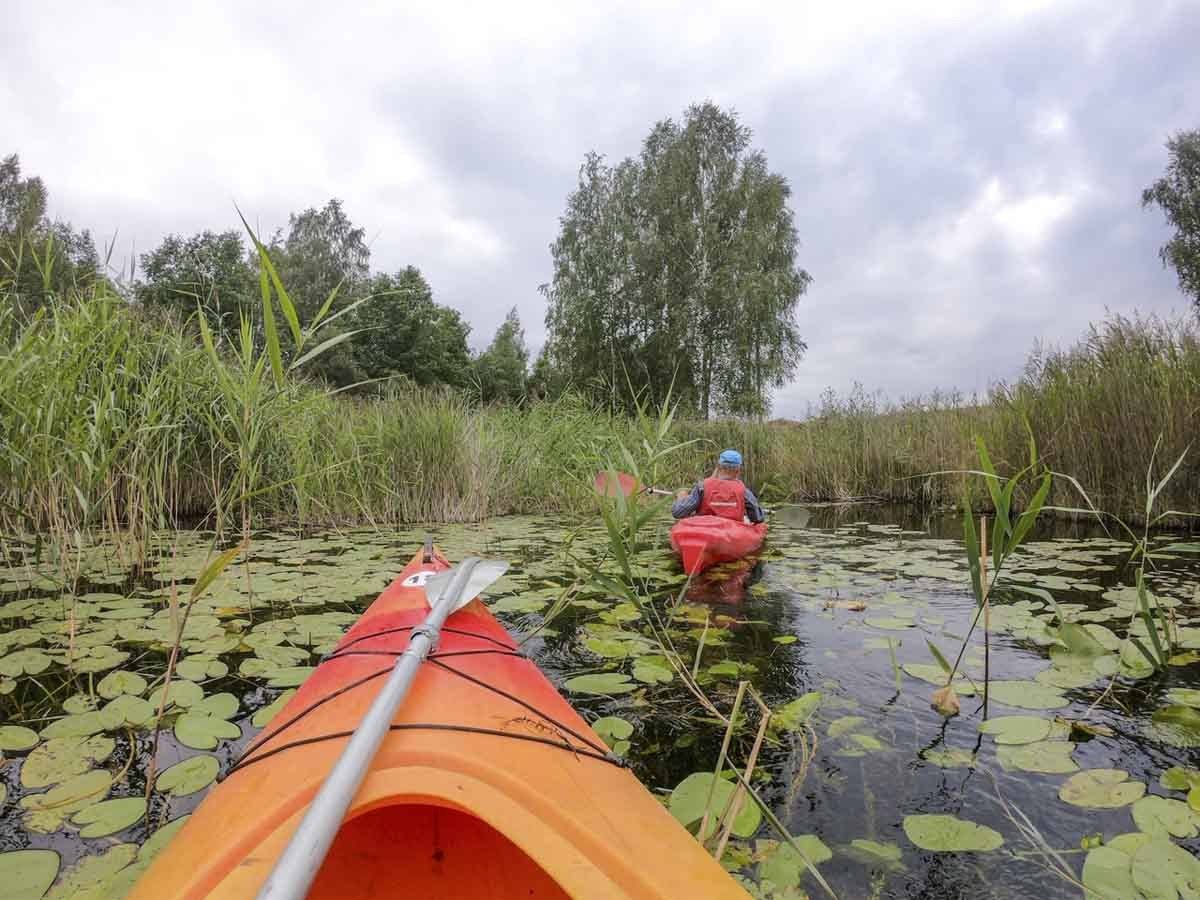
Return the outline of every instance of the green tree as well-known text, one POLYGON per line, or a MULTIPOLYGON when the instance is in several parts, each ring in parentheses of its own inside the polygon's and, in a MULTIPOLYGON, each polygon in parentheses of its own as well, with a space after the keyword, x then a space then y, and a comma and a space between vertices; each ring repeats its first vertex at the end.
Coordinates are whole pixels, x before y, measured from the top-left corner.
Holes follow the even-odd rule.
POLYGON ((47 192, 41 177, 22 178, 19 157, 14 153, 0 161, 0 234, 29 233, 44 219, 47 199, 47 192))
POLYGON ((544 345, 533 362, 527 381, 528 396, 536 400, 557 399, 569 390, 572 385, 572 380, 567 373, 557 366, 550 354, 548 345, 544 345))
POLYGON ((471 364, 467 340, 470 329, 457 311, 435 303, 431 287, 417 268, 410 266, 393 275, 378 274, 368 283, 370 299, 354 312, 354 327, 364 330, 353 339, 353 358, 356 366, 366 378, 374 379, 404 376, 419 384, 426 385, 441 383, 462 387, 467 385, 471 364))
POLYGON ((41 178, 35 177, 22 178, 19 156, 13 154, 0 161, 0 296, 8 299, 18 310, 28 314, 72 288, 87 289, 99 278, 100 260, 90 233, 86 230, 76 231, 69 223, 49 220, 46 215, 48 193, 41 178))
POLYGON ((233 230, 220 233, 205 231, 187 238, 171 234, 154 250, 141 256, 142 280, 136 285, 135 295, 143 305, 177 310, 186 316, 192 314, 198 306, 204 310, 213 329, 231 338, 239 332, 242 314, 251 314, 259 301, 256 271, 251 265, 240 234, 233 230))
POLYGON ((669 388, 706 419, 714 412, 761 416, 769 410, 771 390, 790 379, 805 347, 794 324, 794 308, 811 279, 796 263, 797 241, 786 178, 769 170, 763 152, 750 149, 751 134, 733 115, 708 102, 688 109, 682 122, 659 121, 644 141, 639 157, 609 168, 595 153, 586 157, 576 190, 569 196, 558 239, 551 246, 554 280, 543 288, 548 301, 546 367, 560 371, 594 373, 578 387, 618 408, 631 409, 637 396, 664 397, 669 388))
POLYGON ((490 345, 475 361, 475 375, 481 401, 486 402, 498 401, 513 403, 521 400, 526 396, 527 386, 528 352, 516 307, 513 307, 497 330, 490 345))
POLYGON ((1165 175, 1144 191, 1142 196, 1143 206, 1157 205, 1161 208, 1174 231, 1174 236, 1159 250, 1164 266, 1172 266, 1177 274, 1180 287, 1200 310, 1200 129, 1178 133, 1167 141, 1168 163, 1165 175))
POLYGON ((306 317, 319 310, 331 293, 337 288, 338 298, 333 307, 333 312, 363 295, 370 273, 370 252, 365 241, 365 229, 355 226, 346 214, 339 199, 332 199, 321 209, 310 208, 298 214, 290 214, 287 233, 277 232, 270 248, 272 258, 300 313, 306 317))
MULTIPOLYGON (((269 249, 271 258, 302 319, 311 320, 324 306, 330 296, 334 294, 334 301, 328 312, 336 313, 367 294, 370 275, 370 252, 365 241, 365 230, 353 225, 338 199, 331 199, 322 209, 311 208, 290 216, 287 231, 276 234, 269 249)), ((350 341, 338 344, 308 367, 311 375, 342 388, 361 380, 364 374, 356 365, 353 343, 360 335, 350 341)), ((323 330, 316 338, 319 343, 344 332, 345 316, 337 325, 323 330)))
POLYGON ((715 402, 723 412, 761 417, 769 414, 771 390, 782 387, 794 374, 806 348, 795 325, 794 310, 799 297, 805 292, 812 278, 796 264, 797 237, 789 204, 790 188, 785 178, 769 172, 764 155, 755 152, 747 158, 739 178, 739 189, 745 200, 745 226, 735 251, 742 258, 735 268, 732 289, 741 302, 728 328, 731 340, 723 346, 714 381, 715 402))
POLYGON ((544 352, 546 368, 579 373, 578 384, 584 391, 616 408, 630 408, 632 402, 626 373, 632 371, 636 385, 646 384, 640 335, 644 318, 632 304, 638 294, 637 269, 635 262, 637 166, 629 159, 613 170, 596 153, 588 153, 580 170, 578 188, 568 196, 559 236, 551 246, 554 268, 553 282, 540 288, 548 301, 546 320, 548 339, 544 352))

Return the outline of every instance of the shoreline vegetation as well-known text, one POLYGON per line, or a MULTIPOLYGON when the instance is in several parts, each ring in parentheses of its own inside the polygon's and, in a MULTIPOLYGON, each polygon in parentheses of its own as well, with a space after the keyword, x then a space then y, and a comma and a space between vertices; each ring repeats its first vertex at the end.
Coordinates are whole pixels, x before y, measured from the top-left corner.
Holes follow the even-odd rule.
MULTIPOLYGON (((597 460, 634 436, 633 421, 598 409, 573 394, 515 404, 479 404, 462 392, 391 381, 374 396, 335 394, 301 378, 287 377, 259 409, 251 401, 234 414, 222 398, 221 378, 194 322, 138 307, 101 284, 56 301, 28 320, 0 307, 0 526, 7 532, 45 532, 62 539, 96 527, 125 533, 137 544, 158 528, 198 522, 236 531, 235 524, 285 520, 304 527, 470 521, 516 513, 594 513, 590 484, 597 460), (229 451, 240 435, 253 434, 255 463, 250 482, 229 451), (232 500, 227 483, 237 477, 245 488, 232 500), (269 416, 269 427, 248 427, 258 415, 269 416)), ((936 508, 961 505, 965 493, 982 509, 988 498, 963 472, 974 467, 977 435, 985 441, 1001 474, 1023 466, 1032 435, 1047 466, 1076 478, 1099 508, 1136 522, 1143 511, 1148 461, 1164 470, 1188 448, 1200 424, 1200 327, 1193 320, 1110 316, 1067 350, 1034 349, 1020 378, 971 401, 955 393, 890 404, 859 390, 846 398, 829 394, 805 421, 676 420, 671 438, 686 445, 659 474, 664 489, 683 488, 708 468, 715 450, 740 445, 747 459, 747 478, 768 504, 867 499, 936 508)), ((1166 509, 1192 509, 1200 486, 1200 461, 1188 452, 1160 500, 1166 509)))

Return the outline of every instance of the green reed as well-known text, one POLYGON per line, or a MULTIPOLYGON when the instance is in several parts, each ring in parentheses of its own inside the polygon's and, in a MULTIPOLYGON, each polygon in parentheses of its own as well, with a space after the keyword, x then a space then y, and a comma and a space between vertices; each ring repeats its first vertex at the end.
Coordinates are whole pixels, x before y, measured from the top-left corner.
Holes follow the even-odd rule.
MULTIPOLYGON (((129 303, 106 280, 56 299, 28 317, 0 281, 0 532, 43 532, 68 573, 70 553, 88 529, 108 529, 129 563, 145 557, 147 536, 156 528, 201 522, 242 533, 256 522, 279 520, 313 526, 479 520, 507 513, 595 514, 588 487, 595 455, 647 441, 641 418, 616 418, 573 395, 511 407, 479 405, 450 390, 419 387, 399 378, 373 387, 369 395, 333 394, 304 378, 305 361, 351 333, 322 341, 335 299, 310 323, 300 323, 261 246, 263 302, 230 341, 206 332, 199 316, 181 322, 129 303)), ((1031 430, 1049 467, 1073 474, 1098 505, 1132 523, 1145 522, 1143 471, 1150 456, 1177 458, 1200 425, 1200 327, 1189 321, 1112 317, 1067 350, 1035 351, 1022 377, 979 398, 944 395, 890 404, 859 390, 841 399, 829 394, 804 422, 670 419, 664 439, 678 449, 654 463, 653 484, 674 490, 710 471, 714 454, 731 445, 744 451, 747 479, 767 502, 807 502, 873 498, 938 507, 995 505, 990 493, 961 473, 974 465, 976 434, 984 438, 998 469, 1020 468, 1031 430)), ((1200 489, 1200 464, 1188 457, 1158 497, 1163 509, 1187 508, 1200 489)), ((1013 505, 1028 504, 1033 492, 1019 487, 1013 505)))

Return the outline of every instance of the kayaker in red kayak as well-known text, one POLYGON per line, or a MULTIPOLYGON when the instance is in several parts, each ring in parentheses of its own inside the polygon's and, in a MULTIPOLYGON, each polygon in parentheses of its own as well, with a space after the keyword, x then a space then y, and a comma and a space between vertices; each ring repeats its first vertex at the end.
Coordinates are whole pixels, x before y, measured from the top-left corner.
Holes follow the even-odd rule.
POLYGON ((695 515, 710 515, 741 522, 744 518, 754 525, 764 521, 764 513, 755 495, 741 480, 742 456, 737 450, 727 449, 720 454, 713 475, 697 483, 690 492, 680 491, 672 507, 673 518, 680 519, 695 515))

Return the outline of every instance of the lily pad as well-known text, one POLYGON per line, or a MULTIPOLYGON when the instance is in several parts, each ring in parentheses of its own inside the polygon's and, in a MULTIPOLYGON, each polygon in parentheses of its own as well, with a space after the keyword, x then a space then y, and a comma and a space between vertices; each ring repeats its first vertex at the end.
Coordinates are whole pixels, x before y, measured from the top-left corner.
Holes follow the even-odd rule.
MULTIPOLYGON (((200 702, 204 696, 203 688, 191 681, 172 680, 166 692, 168 701, 167 710, 174 706, 188 708, 200 702)), ((162 701, 163 688, 159 687, 152 692, 148 698, 148 702, 157 710, 162 701)))
POLYGON ((1112 631, 1108 628, 1099 624, 1091 623, 1084 626, 1085 630, 1099 643, 1102 648, 1110 653, 1119 653, 1121 645, 1121 639, 1112 631))
POLYGON ((111 700, 123 695, 130 695, 139 697, 145 692, 147 685, 146 679, 139 674, 123 670, 118 670, 109 673, 96 685, 96 691, 101 697, 111 700))
POLYGON ((809 719, 819 706, 821 701, 821 693, 813 691, 796 698, 774 712, 771 722, 775 727, 790 731, 798 730, 809 719))
POLYGON ((310 659, 310 653, 305 649, 289 646, 260 646, 255 649, 255 656, 269 663, 274 667, 282 668, 301 667, 310 659))
MULTIPOLYGON (((671 814, 686 827, 693 825, 701 821, 711 794, 709 825, 710 831, 715 823, 715 819, 730 802, 736 788, 732 783, 709 772, 697 772, 688 776, 671 792, 668 805, 671 814)), ((761 823, 761 813, 758 806, 749 797, 743 796, 741 808, 734 820, 732 833, 740 837, 748 837, 754 834, 761 823)))
MULTIPOLYGON (((1100 657, 1069 657, 1069 662, 1064 663, 1061 658, 1049 668, 1038 672, 1033 678, 1038 684, 1062 690, 1082 688, 1094 683, 1101 675, 1095 670, 1094 661, 1100 657)), ((1115 661, 1115 656, 1111 658, 1115 661)))
POLYGON ((15 752, 23 752, 36 747, 40 740, 39 735, 31 729, 20 726, 7 725, 0 727, 0 751, 15 752))
POLYGON ((22 785, 27 788, 38 788, 63 782, 88 772, 93 764, 103 762, 115 751, 115 741, 102 734, 88 737, 75 737, 53 738, 40 745, 22 763, 20 776, 22 785))
POLYGON ((1128 772, 1118 769, 1093 769, 1080 772, 1067 779, 1059 790, 1059 798, 1065 802, 1086 808, 1107 809, 1123 807, 1141 798, 1146 790, 1145 784, 1138 781, 1127 781, 1128 772))
MULTIPOLYGON (((852 751, 857 750, 874 752, 886 749, 886 745, 878 738, 870 734, 855 732, 847 735, 847 745, 852 751)), ((861 755, 855 752, 848 752, 846 747, 838 751, 839 755, 861 755)))
POLYGON ((52 664, 53 659, 41 650, 26 648, 8 654, 0 659, 0 675, 16 678, 22 675, 35 675, 45 671, 52 664))
POLYGON ((207 715, 228 720, 236 716, 239 708, 239 702, 236 696, 227 692, 206 696, 202 701, 192 706, 189 710, 189 714, 207 715))
POLYGON ((130 655, 127 651, 121 651, 111 646, 104 645, 90 648, 88 655, 75 660, 72 667, 77 673, 96 673, 114 668, 127 661, 130 655))
POLYGON ((936 750, 926 750, 921 755, 922 759, 941 768, 960 768, 973 766, 975 762, 975 754, 967 750, 955 748, 936 750))
POLYGON ((910 619, 906 619, 898 617, 867 617, 864 621, 869 626, 884 630, 902 630, 914 627, 915 623, 910 619))
POLYGON ((192 681, 202 681, 208 679, 222 678, 229 673, 227 664, 215 658, 201 657, 192 657, 179 662, 176 668, 176 673, 180 678, 192 681))
POLYGON ((290 689, 285 691, 270 704, 256 711, 251 720, 253 727, 263 728, 277 715, 296 693, 295 689, 290 689))
POLYGON ((186 746, 200 750, 214 750, 222 739, 238 739, 241 735, 241 730, 237 725, 219 717, 187 712, 177 719, 174 728, 174 733, 177 740, 186 746))
POLYGON ((124 727, 139 727, 152 721, 156 714, 156 708, 146 700, 132 695, 124 694, 118 696, 103 707, 99 713, 106 730, 112 730, 124 727))
POLYGON ((1003 768, 1007 771, 1017 770, 1050 774, 1064 774, 1078 771, 1079 767, 1071 757, 1076 744, 1066 741, 1044 741, 1016 746, 998 746, 997 757, 1003 768))
POLYGON ((84 838, 95 838, 107 836, 124 830, 142 819, 146 811, 146 800, 142 797, 129 797, 102 801, 77 812, 71 819, 72 823, 81 826, 80 836, 84 838))
POLYGON ((952 815, 936 814, 917 814, 906 816, 903 821, 904 831, 911 842, 922 849, 937 852, 963 852, 995 850, 1004 844, 1003 837, 993 829, 952 815))
POLYGON ((633 676, 637 681, 648 684, 665 683, 672 681, 675 674, 669 669, 655 663, 642 660, 637 660, 633 666, 633 676))
POLYGON ((606 716, 595 721, 592 726, 597 735, 611 747, 615 747, 616 743, 625 742, 632 735, 634 727, 631 723, 622 718, 614 716, 606 716))
POLYGON ((632 648, 628 643, 612 638, 605 638, 593 637, 587 639, 583 642, 585 647, 592 652, 605 658, 622 659, 635 654, 632 648))
POLYGON ((1181 767, 1172 767, 1163 772, 1160 776, 1159 781, 1164 788, 1171 790, 1189 790, 1200 785, 1200 770, 1181 767))
POLYGON ((98 702, 95 697, 87 694, 75 694, 68 698, 63 703, 63 711, 69 714, 80 714, 97 710, 98 708, 98 702))
POLYGON ((1200 709, 1200 689, 1178 688, 1167 691, 1166 698, 1170 703, 1200 709))
MULTIPOLYGON (((905 663, 901 667, 906 674, 942 688, 946 683, 946 672, 939 664, 905 663)), ((960 675, 955 677, 953 684, 956 692, 965 696, 973 695, 976 691, 971 682, 960 675)))
POLYGON ((983 733, 992 735, 997 744, 1017 745, 1034 743, 1044 740, 1049 736, 1052 725, 1051 720, 1035 716, 1014 715, 991 718, 979 724, 978 730, 983 733))
POLYGON ((1105 845, 1121 851, 1132 858, 1136 851, 1150 841, 1154 839, 1154 835, 1139 831, 1118 835, 1107 841, 1105 845))
MULTIPOLYGON (((805 859, 814 866, 832 859, 833 853, 816 835, 796 835, 794 839, 796 847, 786 842, 775 843, 773 847, 762 854, 764 858, 758 868, 758 874, 761 879, 768 880, 778 889, 784 889, 798 885, 807 868, 805 859)), ((760 841, 759 847, 770 846, 766 841, 760 841)))
POLYGON ((107 900, 112 897, 124 897, 132 891, 134 885, 149 867, 152 861, 171 840, 190 817, 185 815, 169 823, 158 830, 138 849, 135 861, 119 870, 96 885, 94 898, 89 896, 86 900, 107 900))
POLYGON ((830 738, 835 738, 859 728, 867 723, 866 717, 858 716, 844 716, 832 721, 828 727, 827 732, 830 738))
POLYGON ((1137 850, 1133 857, 1131 870, 1133 883, 1147 898, 1194 898, 1200 896, 1200 862, 1187 851, 1164 838, 1152 840, 1137 850))
POLYGON ((31 831, 48 834, 58 830, 71 815, 103 799, 112 785, 112 774, 102 770, 94 770, 78 776, 46 792, 21 797, 20 804, 26 811, 24 826, 31 831))
POLYGON ((113 621, 130 620, 144 620, 153 614, 151 608, 138 604, 108 609, 95 613, 96 617, 100 619, 113 621))
POLYGON ((629 682, 629 676, 622 673, 598 673, 578 676, 567 680, 563 685, 567 690, 573 693, 601 695, 611 695, 628 693, 636 689, 639 685, 629 682))
POLYGON ((1052 709, 1067 706, 1069 701, 1060 691, 1033 681, 1021 680, 994 681, 989 684, 989 696, 991 700, 1010 706, 1028 709, 1052 709))
POLYGON ((156 789, 173 796, 185 796, 196 792, 205 788, 215 780, 219 771, 219 761, 214 757, 203 754, 185 759, 164 770, 156 779, 156 789))
POLYGON ((41 737, 49 739, 64 737, 76 737, 87 736, 101 732, 105 728, 103 719, 98 711, 69 715, 54 721, 41 731, 41 737))
POLYGON ((489 603, 489 607, 493 613, 528 613, 539 612, 547 606, 549 601, 544 597, 533 595, 518 594, 513 596, 503 597, 489 603))
POLYGON ((1179 838, 1191 838, 1200 834, 1200 815, 1183 802, 1157 796, 1145 796, 1133 805, 1132 812, 1134 821, 1139 830, 1154 835, 1172 836, 1179 838))
POLYGON ((132 843, 116 844, 101 854, 85 857, 63 875, 44 900, 104 900, 115 895, 104 890, 104 883, 131 863, 137 855, 138 847, 132 843))
POLYGON ((0 853, 0 887, 6 900, 40 900, 57 876, 61 862, 59 854, 55 851, 44 849, 27 849, 0 853))
POLYGON ((842 850, 846 855, 865 865, 881 867, 888 869, 903 869, 901 848, 895 844, 878 842, 867 839, 854 839, 842 850))
POLYGON ((1059 626, 1057 636, 1064 646, 1067 654, 1073 657, 1101 656, 1108 652, 1102 644, 1083 626, 1068 622, 1059 626))
POLYGON ((707 674, 717 677, 737 677, 741 671, 741 667, 737 662, 727 660, 710 666, 707 670, 707 674))
POLYGON ((1153 714, 1147 730, 1151 737, 1162 742, 1178 748, 1191 748, 1200 747, 1200 711, 1184 705, 1173 705, 1162 708, 1153 714))
POLYGON ((311 675, 315 668, 311 666, 291 666, 274 670, 269 676, 268 685, 272 687, 295 687, 300 685, 311 675))
POLYGON ((1131 870, 1132 857, 1116 848, 1106 845, 1090 850, 1085 860, 1082 872, 1082 882, 1089 892, 1100 900, 1134 900, 1141 895, 1134 883, 1131 870))

